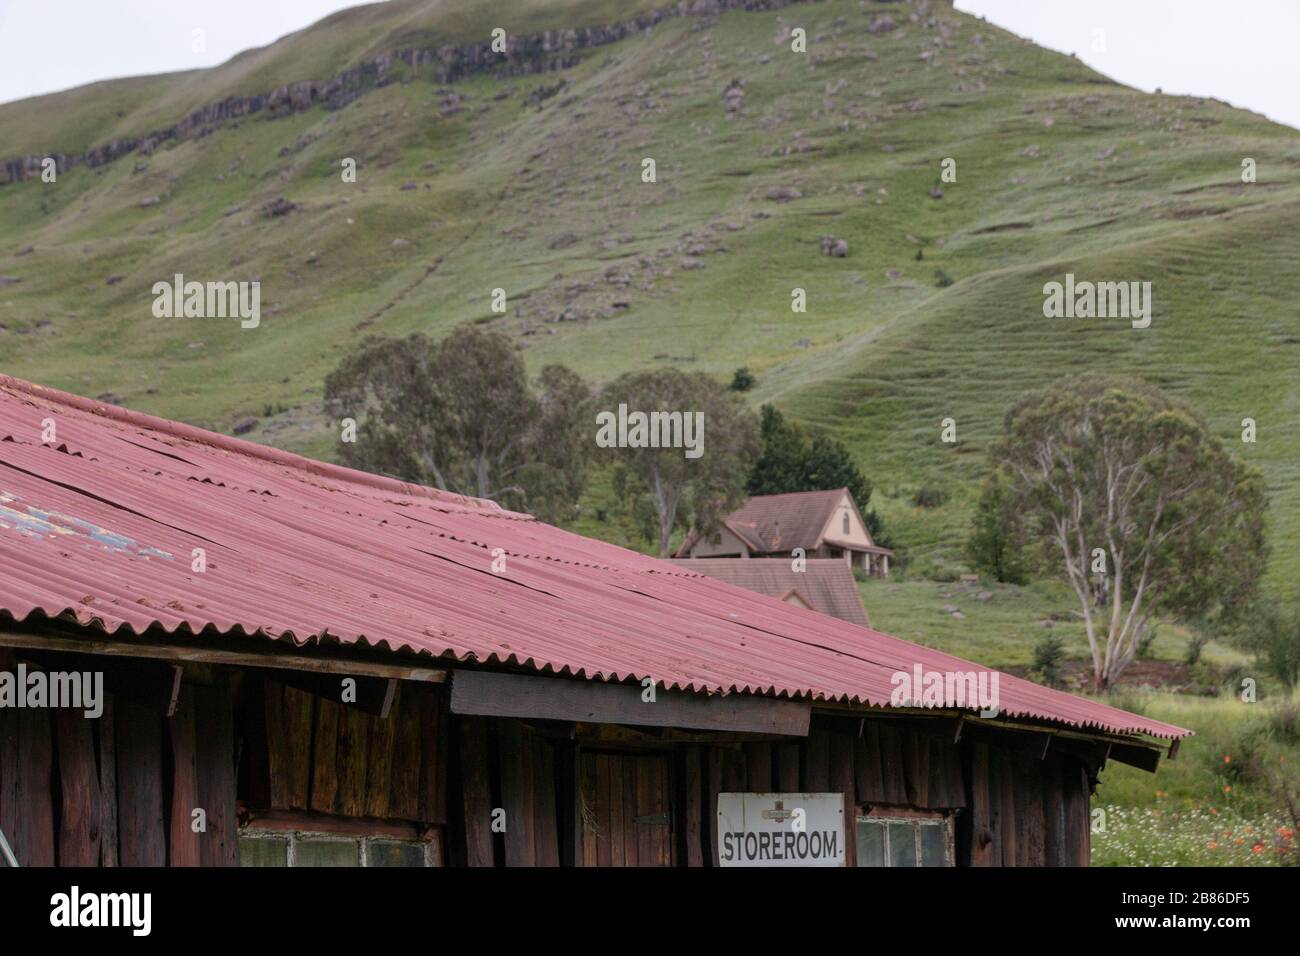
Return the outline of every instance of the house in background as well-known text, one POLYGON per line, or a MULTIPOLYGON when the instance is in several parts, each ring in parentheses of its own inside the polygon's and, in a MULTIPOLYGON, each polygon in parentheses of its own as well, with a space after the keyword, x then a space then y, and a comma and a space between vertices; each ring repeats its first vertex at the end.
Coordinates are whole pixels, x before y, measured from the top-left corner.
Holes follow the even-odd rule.
POLYGON ((671 563, 745 589, 779 599, 793 605, 820 612, 863 627, 870 627, 870 622, 856 582, 849 567, 842 559, 810 559, 802 571, 794 571, 792 560, 785 558, 699 558, 673 559, 671 563))
POLYGON ((857 504, 846 488, 831 490, 755 496, 723 519, 721 527, 709 537, 692 530, 674 555, 679 558, 766 557, 789 557, 795 549, 802 549, 807 558, 835 558, 874 577, 887 577, 894 551, 875 545, 857 504))

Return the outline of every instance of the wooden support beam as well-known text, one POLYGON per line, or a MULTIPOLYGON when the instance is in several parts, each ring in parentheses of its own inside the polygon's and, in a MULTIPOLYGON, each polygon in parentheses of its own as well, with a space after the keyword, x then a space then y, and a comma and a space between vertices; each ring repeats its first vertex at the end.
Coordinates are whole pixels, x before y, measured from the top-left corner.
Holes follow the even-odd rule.
MULTIPOLYGON (((357 659, 315 647, 301 651, 285 651, 274 648, 234 650, 190 643, 162 644, 136 640, 103 639, 0 630, 0 647, 94 654, 109 657, 154 659, 180 663, 201 662, 242 666, 439 683, 446 682, 447 670, 357 659)), ((234 643, 235 639, 227 638, 224 643, 234 643)), ((274 645, 267 638, 264 643, 274 645)))
POLYGON ((451 709, 455 714, 682 728, 759 733, 801 737, 807 735, 811 709, 808 703, 742 695, 710 696, 658 691, 654 702, 643 702, 640 686, 458 669, 452 683, 451 709))

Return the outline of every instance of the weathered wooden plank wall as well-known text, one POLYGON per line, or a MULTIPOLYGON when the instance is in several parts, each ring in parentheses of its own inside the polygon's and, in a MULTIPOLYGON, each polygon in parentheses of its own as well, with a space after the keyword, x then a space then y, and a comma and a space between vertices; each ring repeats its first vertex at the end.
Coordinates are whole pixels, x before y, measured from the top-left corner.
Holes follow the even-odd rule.
POLYGON ((964 746, 964 754, 970 806, 969 812, 958 817, 957 849, 959 865, 984 866, 1088 866, 1090 853, 1090 789, 1088 769, 1081 760, 1070 754, 1048 752, 1045 756, 981 741, 964 746))
POLYGON ((261 677, 248 693, 245 738, 250 750, 246 764, 248 797, 253 807, 289 811, 308 811, 342 816, 446 824, 447 703, 444 689, 398 683, 386 714, 371 706, 341 702, 341 684, 332 680, 287 684, 271 677, 261 677))

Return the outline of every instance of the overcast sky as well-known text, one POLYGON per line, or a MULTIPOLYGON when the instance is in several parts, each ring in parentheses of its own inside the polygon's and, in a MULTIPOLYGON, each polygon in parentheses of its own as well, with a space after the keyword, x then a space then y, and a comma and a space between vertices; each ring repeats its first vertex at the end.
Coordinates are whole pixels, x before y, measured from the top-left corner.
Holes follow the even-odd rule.
MULTIPOLYGON (((1214 96, 1300 129, 1300 53, 1300 0, 957 0, 957 9, 976 14, 1040 44, 1079 57, 1108 76, 1141 89, 1214 96)), ((0 0, 0 103, 104 79, 214 65, 247 48, 263 45, 354 2, 329 0, 0 0), (202 49, 195 50, 195 30, 202 30, 202 49)))

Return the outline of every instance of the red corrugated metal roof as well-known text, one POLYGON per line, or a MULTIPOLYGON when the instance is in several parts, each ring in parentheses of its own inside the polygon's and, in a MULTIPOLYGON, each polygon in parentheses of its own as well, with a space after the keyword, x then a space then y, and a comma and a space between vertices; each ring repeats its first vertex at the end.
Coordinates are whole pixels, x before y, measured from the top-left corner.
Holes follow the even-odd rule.
MULTIPOLYGON (((122 629, 261 634, 302 644, 326 639, 482 662, 505 662, 594 680, 650 679, 667 688, 888 704, 897 671, 984 671, 976 665, 890 636, 798 608, 612 545, 579 536, 484 502, 333 466, 0 376, 0 611, 21 621, 36 613, 67 615, 112 634, 122 629), (190 570, 195 548, 206 551, 206 573, 190 570), (54 445, 41 443, 46 418, 58 429, 54 445), (493 550, 506 555, 505 572, 492 573, 493 550)), ((1188 731, 1005 675, 999 677, 1002 715, 1112 732, 1174 738, 1188 731)))

